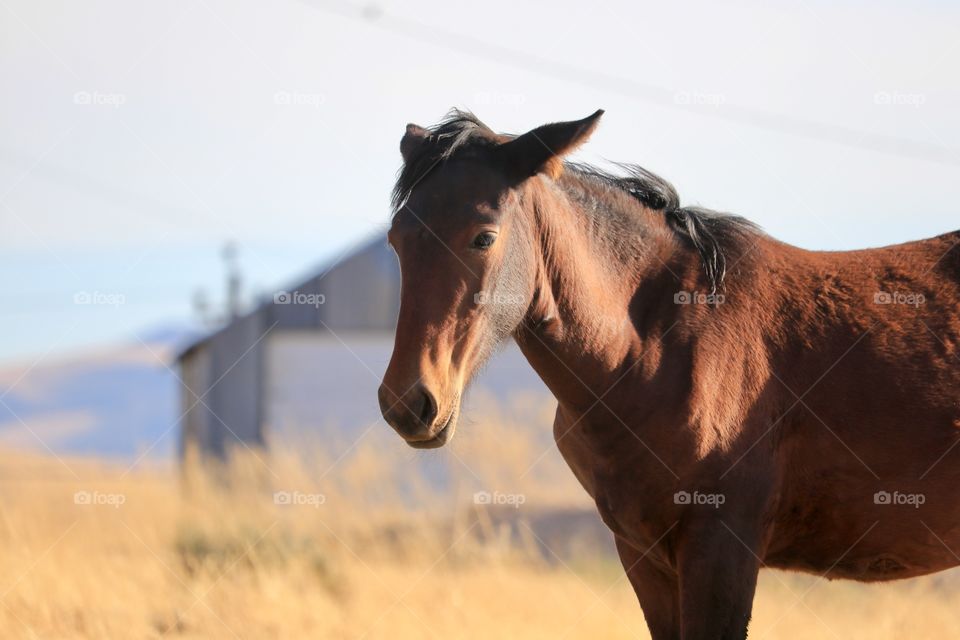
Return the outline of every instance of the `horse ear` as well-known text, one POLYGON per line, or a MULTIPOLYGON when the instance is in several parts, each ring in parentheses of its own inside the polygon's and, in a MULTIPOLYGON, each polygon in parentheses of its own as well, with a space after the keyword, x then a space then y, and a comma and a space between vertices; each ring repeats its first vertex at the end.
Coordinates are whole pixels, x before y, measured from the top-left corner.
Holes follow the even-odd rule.
POLYGON ((509 173, 520 180, 541 173, 557 179, 563 171, 562 158, 586 142, 597 126, 604 111, 600 109, 582 120, 553 123, 541 126, 500 145, 499 149, 507 166, 509 173))
POLYGON ((407 162, 416 154, 429 137, 430 133, 427 129, 411 123, 407 125, 405 134, 401 140, 400 149, 404 161, 407 162))

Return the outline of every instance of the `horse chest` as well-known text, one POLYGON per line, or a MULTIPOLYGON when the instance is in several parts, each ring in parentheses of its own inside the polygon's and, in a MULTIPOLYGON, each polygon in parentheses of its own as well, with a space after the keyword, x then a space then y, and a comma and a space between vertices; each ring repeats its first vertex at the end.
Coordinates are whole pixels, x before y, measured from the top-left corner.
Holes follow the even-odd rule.
POLYGON ((653 540, 662 533, 661 516, 666 512, 663 502, 673 495, 674 486, 658 472, 664 469, 653 469, 646 455, 629 455, 635 444, 640 446, 634 438, 611 446, 608 438, 598 438, 593 435, 597 431, 596 426, 586 422, 563 421, 559 416, 554 429, 555 440, 563 457, 581 484, 594 500, 602 520, 617 535, 639 543, 653 540))

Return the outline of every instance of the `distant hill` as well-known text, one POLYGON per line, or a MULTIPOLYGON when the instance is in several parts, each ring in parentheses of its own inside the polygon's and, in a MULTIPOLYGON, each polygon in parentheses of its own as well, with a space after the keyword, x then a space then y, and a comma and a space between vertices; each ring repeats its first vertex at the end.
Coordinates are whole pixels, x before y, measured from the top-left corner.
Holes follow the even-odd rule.
POLYGON ((100 348, 64 356, 49 355, 35 363, 27 362, 0 368, 0 447, 63 454, 90 455, 132 459, 144 453, 151 458, 170 458, 174 452, 177 440, 178 400, 179 381, 169 367, 176 348, 195 335, 189 330, 174 327, 145 333, 145 342, 100 348))

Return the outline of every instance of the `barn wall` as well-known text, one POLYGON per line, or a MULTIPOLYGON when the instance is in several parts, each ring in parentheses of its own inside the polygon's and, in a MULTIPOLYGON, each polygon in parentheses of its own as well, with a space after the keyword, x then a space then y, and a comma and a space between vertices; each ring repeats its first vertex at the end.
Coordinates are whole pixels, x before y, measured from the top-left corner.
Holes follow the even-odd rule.
POLYGON ((210 364, 209 351, 201 345, 180 359, 180 377, 186 389, 181 389, 180 400, 180 431, 179 452, 182 459, 188 448, 195 448, 199 451, 207 451, 211 445, 210 420, 211 416, 205 407, 196 401, 197 397, 202 395, 208 387, 210 378, 210 364))
POLYGON ((251 447, 263 444, 261 428, 261 369, 263 354, 263 340, 270 326, 264 324, 264 314, 258 312, 238 319, 207 340, 203 348, 209 352, 209 375, 204 402, 209 408, 207 420, 211 437, 206 441, 204 451, 222 458, 232 446, 242 446, 241 442, 251 447))
POLYGON ((392 335, 380 332, 337 332, 336 337, 327 332, 311 331, 282 331, 271 336, 266 346, 264 400, 264 424, 269 434, 282 436, 286 432, 326 430, 351 432, 381 423, 376 395, 381 373, 385 370, 392 348, 392 335))

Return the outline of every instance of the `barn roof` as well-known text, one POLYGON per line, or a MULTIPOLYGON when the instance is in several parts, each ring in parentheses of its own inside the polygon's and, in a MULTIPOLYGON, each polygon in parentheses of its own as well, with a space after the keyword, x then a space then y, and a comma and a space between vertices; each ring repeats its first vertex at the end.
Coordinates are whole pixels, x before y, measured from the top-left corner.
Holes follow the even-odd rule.
POLYGON ((265 329, 290 329, 391 331, 395 326, 399 302, 400 279, 398 262, 383 234, 378 234, 353 250, 313 271, 310 276, 287 287, 273 290, 251 310, 189 344, 176 355, 177 361, 181 360, 212 340, 229 332, 236 325, 254 322, 265 329))

